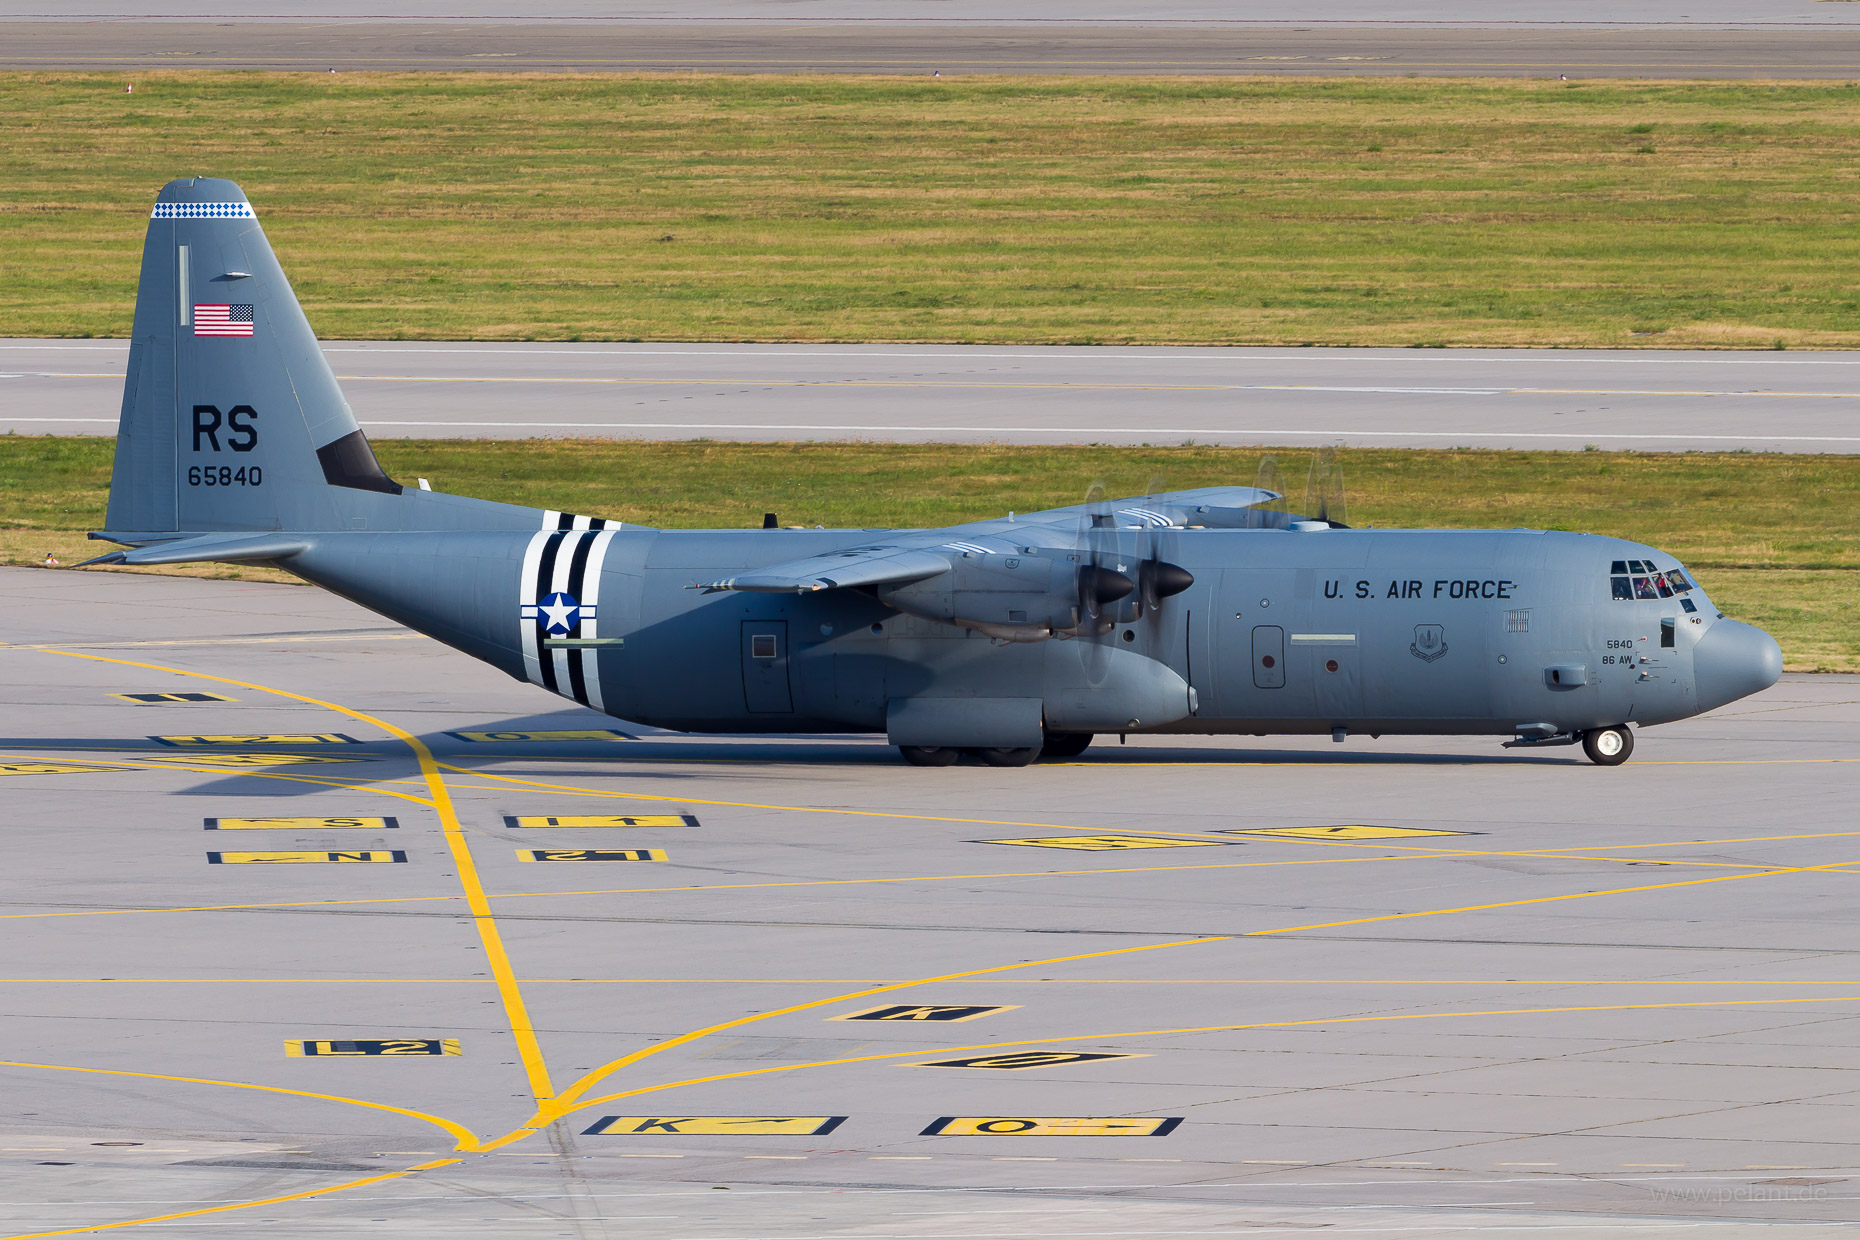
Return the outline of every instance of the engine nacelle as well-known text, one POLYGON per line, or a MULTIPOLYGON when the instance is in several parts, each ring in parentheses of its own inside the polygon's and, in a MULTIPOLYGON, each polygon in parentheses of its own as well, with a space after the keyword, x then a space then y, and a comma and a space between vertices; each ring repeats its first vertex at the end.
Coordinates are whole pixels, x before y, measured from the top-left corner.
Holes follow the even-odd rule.
POLYGON ((902 585, 878 587, 877 596, 881 602, 913 616, 975 630, 1005 640, 1038 641, 1078 625, 1080 560, 1071 554, 1045 555, 1034 553, 1015 555, 965 555, 955 558, 950 571, 925 580, 902 585))

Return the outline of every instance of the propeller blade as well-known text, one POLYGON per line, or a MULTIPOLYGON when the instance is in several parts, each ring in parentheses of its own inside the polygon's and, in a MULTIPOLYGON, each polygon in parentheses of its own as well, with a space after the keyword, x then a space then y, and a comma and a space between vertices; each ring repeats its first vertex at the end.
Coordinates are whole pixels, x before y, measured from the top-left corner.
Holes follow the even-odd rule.
POLYGON ((1334 448, 1325 445, 1314 454, 1307 479, 1305 510, 1310 519, 1326 522, 1334 528, 1347 528, 1347 511, 1341 464, 1337 459, 1334 448))
POLYGON ((1285 529, 1289 527, 1290 515, 1285 497, 1287 489, 1282 478, 1276 456, 1269 454, 1262 457, 1256 477, 1255 485, 1258 489, 1274 493, 1278 498, 1250 509, 1249 528, 1285 529))

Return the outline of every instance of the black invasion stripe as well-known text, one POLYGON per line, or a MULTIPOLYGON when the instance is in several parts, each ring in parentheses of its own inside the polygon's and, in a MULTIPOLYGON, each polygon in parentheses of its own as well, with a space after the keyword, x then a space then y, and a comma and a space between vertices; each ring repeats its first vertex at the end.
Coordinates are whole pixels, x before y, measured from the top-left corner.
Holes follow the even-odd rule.
POLYGON ((593 530, 600 530, 606 528, 608 522, 603 518, 591 518, 589 528, 593 530))
MULTIPOLYGON (((591 532, 580 533, 571 561, 568 592, 578 601, 583 598, 585 571, 596 535, 591 532)), ((587 697, 584 662, 585 652, 570 649, 568 661, 570 676, 570 695, 577 701, 587 705, 587 697)), ((580 616, 578 612, 577 621, 569 636, 581 636, 580 616)))
POLYGON ((558 519, 557 530, 568 530, 572 528, 574 518, 573 514, 561 511, 558 515, 558 519))
MULTIPOLYGON (((553 579, 555 562, 564 534, 558 531, 552 533, 546 542, 539 558, 535 587, 535 596, 539 604, 551 592, 550 583, 553 579)), ((535 622, 542 686, 551 691, 556 691, 557 687, 552 653, 543 644, 549 636, 547 632, 547 618, 539 608, 535 622)))

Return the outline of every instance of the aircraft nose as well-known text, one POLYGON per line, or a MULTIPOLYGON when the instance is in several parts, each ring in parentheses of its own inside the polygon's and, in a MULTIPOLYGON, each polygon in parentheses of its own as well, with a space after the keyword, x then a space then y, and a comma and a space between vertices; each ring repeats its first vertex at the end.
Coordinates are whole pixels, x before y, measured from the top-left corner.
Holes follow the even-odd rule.
POLYGON ((1782 673, 1782 655, 1778 643, 1764 630, 1738 622, 1720 619, 1707 630, 1694 648, 1694 674, 1699 710, 1706 711, 1758 692, 1776 683, 1782 673))

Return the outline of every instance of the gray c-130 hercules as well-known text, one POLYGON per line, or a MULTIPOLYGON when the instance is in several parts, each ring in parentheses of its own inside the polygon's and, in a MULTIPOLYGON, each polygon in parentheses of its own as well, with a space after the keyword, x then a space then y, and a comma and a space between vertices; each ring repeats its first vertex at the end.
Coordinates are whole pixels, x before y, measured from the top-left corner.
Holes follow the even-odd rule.
POLYGON ((243 193, 231 181, 187 178, 161 190, 147 232, 104 539, 127 546, 90 563, 264 562, 277 566, 561 696, 622 719, 691 732, 884 732, 910 762, 942 766, 966 752, 998 766, 1081 753, 1096 733, 1492 734, 1528 746, 1581 743, 1597 764, 1625 761, 1637 727, 1690 717, 1770 686, 1781 673, 1781 650, 1765 632, 1723 617, 1672 556, 1641 544, 1583 534, 1522 530, 1358 530, 1264 511, 1273 491, 1223 486, 1099 502, 933 530, 665 530, 402 487, 381 470, 243 193))

